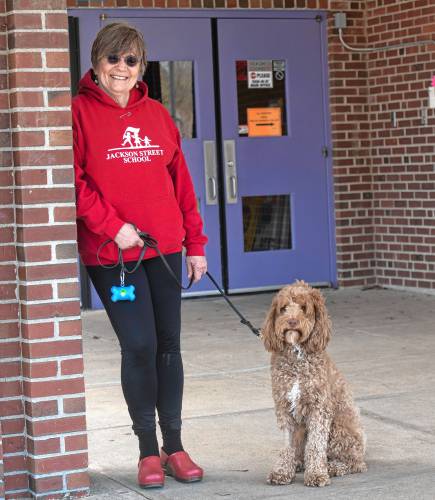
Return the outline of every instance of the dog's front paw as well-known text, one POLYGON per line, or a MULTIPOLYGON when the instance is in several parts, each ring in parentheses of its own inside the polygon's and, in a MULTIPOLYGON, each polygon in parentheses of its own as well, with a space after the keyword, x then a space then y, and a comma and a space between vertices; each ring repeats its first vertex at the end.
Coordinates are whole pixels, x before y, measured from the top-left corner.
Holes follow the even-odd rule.
POLYGON ((269 474, 267 480, 268 484, 275 485, 282 485, 291 484, 293 477, 289 474, 283 470, 272 470, 269 474))
POLYGON ((365 472, 368 470, 367 466, 365 462, 360 462, 358 463, 353 465, 351 469, 351 472, 354 473, 360 473, 365 472))
POLYGON ((311 486, 322 487, 330 484, 330 478, 327 472, 305 472, 304 477, 304 484, 307 486, 311 486))

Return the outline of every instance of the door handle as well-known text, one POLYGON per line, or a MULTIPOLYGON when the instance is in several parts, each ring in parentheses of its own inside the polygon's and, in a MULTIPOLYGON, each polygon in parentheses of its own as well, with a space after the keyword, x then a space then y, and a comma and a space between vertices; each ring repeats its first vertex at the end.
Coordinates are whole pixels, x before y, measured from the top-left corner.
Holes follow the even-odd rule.
POLYGON ((204 158, 204 176, 205 182, 206 204, 209 205, 213 205, 217 204, 217 167, 215 147, 215 142, 211 140, 207 140, 203 142, 204 158))
POLYGON ((231 192, 233 198, 237 198, 237 189, 236 178, 235 176, 231 176, 230 178, 231 192))
POLYGON ((237 173, 235 153, 235 140, 224 140, 224 154, 225 176, 226 200, 228 204, 235 204, 238 202, 237 183, 237 173))
POLYGON ((216 180, 214 177, 210 177, 208 178, 209 186, 209 190, 208 190, 210 197, 211 200, 216 200, 217 197, 216 180))

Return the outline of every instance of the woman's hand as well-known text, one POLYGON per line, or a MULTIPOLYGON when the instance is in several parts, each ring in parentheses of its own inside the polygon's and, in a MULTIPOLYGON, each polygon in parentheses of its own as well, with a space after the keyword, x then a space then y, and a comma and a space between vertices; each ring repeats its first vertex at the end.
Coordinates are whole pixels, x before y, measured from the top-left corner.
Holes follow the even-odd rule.
POLYGON ((137 246, 142 247, 144 246, 144 242, 139 236, 132 224, 125 223, 118 232, 114 240, 120 249, 123 250, 137 246))
POLYGON ((186 263, 188 278, 190 279, 193 273, 195 283, 199 281, 204 274, 206 273, 207 269, 207 261, 205 256, 186 256, 186 263))

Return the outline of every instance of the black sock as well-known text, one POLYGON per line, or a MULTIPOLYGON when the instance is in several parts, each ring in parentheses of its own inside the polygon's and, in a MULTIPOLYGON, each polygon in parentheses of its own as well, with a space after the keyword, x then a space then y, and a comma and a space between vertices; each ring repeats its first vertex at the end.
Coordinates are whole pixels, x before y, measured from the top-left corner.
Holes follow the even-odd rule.
POLYGON ((168 456, 174 453, 179 451, 183 451, 183 448, 181 440, 181 429, 162 429, 163 445, 163 449, 168 456))
POLYGON ((159 451, 156 433, 155 431, 141 431, 137 433, 139 440, 140 455, 140 459, 149 456, 159 456, 159 451))

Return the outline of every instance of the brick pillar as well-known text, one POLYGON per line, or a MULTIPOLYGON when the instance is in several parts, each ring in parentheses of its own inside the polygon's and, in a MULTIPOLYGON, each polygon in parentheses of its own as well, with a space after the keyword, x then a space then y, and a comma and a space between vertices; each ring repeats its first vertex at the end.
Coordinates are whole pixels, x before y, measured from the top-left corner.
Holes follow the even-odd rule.
POLYGON ((0 477, 4 480, 0 488, 4 496, 5 490, 14 491, 27 491, 28 479, 25 464, 24 433, 24 422, 21 377, 21 365, 20 358, 21 346, 19 326, 19 304, 17 298, 17 285, 16 278, 17 270, 15 236, 14 185, 14 177, 11 141, 8 82, 8 50, 6 4, 4 0, 0 4, 0 404, 1 448, 0 455, 2 472, 0 477))
POLYGON ((9 416, 2 421, 3 434, 6 498, 64 498, 66 492, 78 497, 88 493, 87 452, 82 348, 75 223, 75 202, 72 161, 69 60, 66 0, 7 0, 6 4, 7 46, 3 50, 8 64, 6 92, 0 94, 4 110, 9 106, 11 147, 5 145, 3 151, 9 166, 1 169, 1 190, 6 210, 9 240, 15 238, 15 245, 0 240, 5 270, 0 275, 11 298, 0 313, 3 329, 0 360, 7 377, 1 414, 9 416), (17 265, 16 283, 13 270, 17 265))

